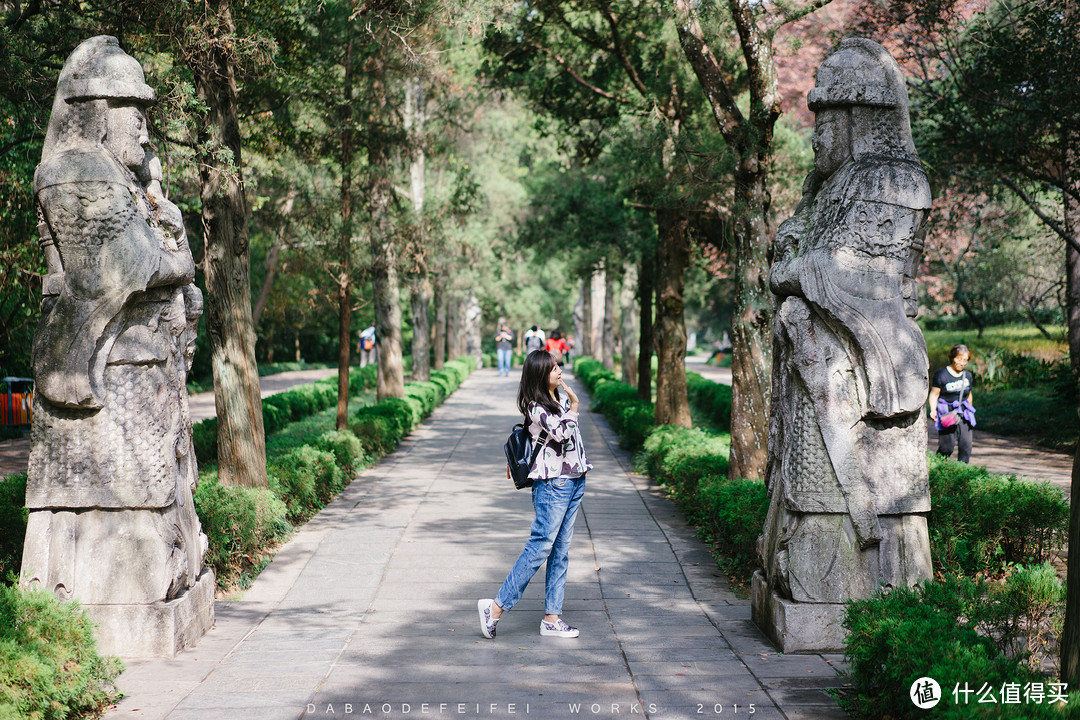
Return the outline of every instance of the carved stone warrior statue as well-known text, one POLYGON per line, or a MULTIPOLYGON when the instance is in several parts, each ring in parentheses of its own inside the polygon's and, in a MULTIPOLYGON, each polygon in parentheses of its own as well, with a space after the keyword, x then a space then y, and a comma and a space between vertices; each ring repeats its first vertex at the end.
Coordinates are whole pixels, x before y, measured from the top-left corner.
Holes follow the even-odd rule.
POLYGON ((180 212, 161 192, 161 164, 151 152, 144 110, 155 98, 137 61, 122 51, 115 37, 97 36, 78 45, 60 74, 42 157, 34 178, 41 243, 47 262, 41 317, 32 349, 36 388, 26 504, 30 512, 21 576, 25 586, 45 588, 64 600, 77 599, 99 626, 98 640, 101 651, 130 657, 169 656, 198 640, 213 623, 213 572, 202 567, 207 544, 191 499, 197 478, 185 384, 203 298, 193 283, 194 266, 180 212))
POLYGON ((762 567, 753 580, 753 618, 785 652, 842 649, 844 601, 867 597, 879 588, 909 585, 932 575, 925 513, 930 510, 923 410, 928 390, 928 359, 924 340, 916 322, 916 274, 924 243, 926 217, 932 202, 928 183, 917 157, 909 128, 907 91, 899 67, 883 47, 867 39, 849 38, 823 62, 807 104, 816 113, 814 136, 815 163, 796 213, 779 227, 769 284, 777 297, 767 482, 771 502, 759 550, 762 567))

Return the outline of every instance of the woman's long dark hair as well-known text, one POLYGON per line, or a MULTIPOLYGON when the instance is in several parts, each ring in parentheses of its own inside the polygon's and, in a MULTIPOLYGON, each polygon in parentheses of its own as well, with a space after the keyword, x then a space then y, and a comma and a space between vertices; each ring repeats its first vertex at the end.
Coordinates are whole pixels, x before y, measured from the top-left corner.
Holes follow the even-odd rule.
POLYGON ((561 399, 558 388, 555 391, 556 399, 551 398, 548 379, 557 362, 553 355, 545 350, 533 350, 524 361, 517 399, 519 409, 528 421, 528 411, 531 404, 536 403, 540 405, 553 415, 562 414, 561 399))

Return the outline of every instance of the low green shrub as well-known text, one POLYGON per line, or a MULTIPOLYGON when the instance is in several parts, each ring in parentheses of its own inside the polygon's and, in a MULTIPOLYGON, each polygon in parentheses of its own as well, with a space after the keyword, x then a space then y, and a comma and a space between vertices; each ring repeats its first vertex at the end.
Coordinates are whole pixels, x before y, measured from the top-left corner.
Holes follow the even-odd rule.
POLYGON ((1011 563, 1040 563, 1049 559, 1052 552, 1063 544, 1069 516, 1069 508, 1061 490, 1045 482, 1039 483, 1010 476, 996 475, 982 468, 931 455, 929 460, 932 507, 928 522, 934 567, 942 571, 972 575, 981 571, 994 570, 1011 563))
POLYGON ((702 430, 663 426, 660 433, 654 432, 645 442, 643 454, 650 471, 650 475, 662 483, 671 487, 677 496, 692 498, 696 495, 699 481, 707 477, 726 478, 729 464, 730 448, 730 435, 712 435, 702 430))
POLYGON ((594 392, 595 388, 602 380, 609 381, 616 381, 617 379, 614 372, 603 367, 601 362, 588 356, 580 356, 574 359, 573 365, 575 375, 583 382, 590 393, 594 392))
POLYGON ((1030 719, 1080 717, 1080 694, 1075 693, 1065 713, 1046 703, 1001 704, 1000 694, 1005 683, 1016 683, 1021 689, 1027 682, 1044 684, 1048 681, 1019 657, 1011 657, 1001 652, 999 632, 1003 620, 1016 611, 1007 607, 1009 589, 964 577, 948 576, 941 582, 926 581, 914 588, 903 587, 877 593, 869 599, 849 603, 843 626, 848 630, 845 653, 853 688, 843 702, 862 717, 923 718, 926 712, 913 705, 908 694, 915 680, 930 676, 940 684, 943 698, 933 712, 934 717, 951 718, 1009 717, 1030 719), (999 700, 993 705, 979 704, 977 695, 953 697, 953 688, 980 690, 985 682, 999 700))
POLYGON ((364 451, 362 442, 352 432, 345 430, 333 430, 322 433, 313 443, 316 448, 333 454, 336 462, 347 478, 351 478, 363 468, 370 464, 370 458, 364 451))
POLYGON ((763 481, 756 479, 729 479, 716 475, 706 477, 699 482, 695 499, 692 503, 691 521, 702 528, 705 539, 716 547, 728 560, 730 571, 737 572, 740 577, 749 577, 758 565, 756 542, 764 526, 769 505, 768 492, 763 481))
POLYGON ((268 461, 268 471, 271 487, 288 508, 288 519, 295 524, 303 523, 334 497, 346 485, 345 476, 336 461, 333 453, 306 445, 294 449, 283 455, 268 461))
POLYGON ((377 404, 361 408, 350 423, 349 428, 360 440, 366 452, 375 455, 381 455, 391 452, 412 428, 414 415, 413 408, 406 400, 398 398, 387 398, 377 404))
POLYGON ((220 485, 216 473, 205 473, 200 478, 194 497, 194 504, 209 545, 205 562, 214 569, 218 587, 228 587, 234 584, 244 572, 257 565, 271 547, 287 538, 293 528, 287 519, 287 508, 280 498, 269 489, 220 485))
POLYGON ((28 515, 25 505, 27 474, 23 472, 6 476, 0 483, 0 584, 5 583, 10 575, 18 575, 20 568, 28 515))
POLYGON ((24 591, 16 587, 0 587, 0 717, 36 720, 58 720, 99 715, 121 695, 113 683, 124 667, 117 658, 103 658, 97 653, 92 624, 83 614, 77 603, 59 603, 52 594, 44 591, 24 591))
POLYGON ((705 379, 697 373, 687 371, 687 389, 689 402, 719 430, 729 430, 731 419, 732 391, 730 386, 705 379))
POLYGON ((218 426, 217 417, 203 420, 194 424, 192 428, 192 436, 195 456, 200 466, 217 463, 217 438, 218 426))

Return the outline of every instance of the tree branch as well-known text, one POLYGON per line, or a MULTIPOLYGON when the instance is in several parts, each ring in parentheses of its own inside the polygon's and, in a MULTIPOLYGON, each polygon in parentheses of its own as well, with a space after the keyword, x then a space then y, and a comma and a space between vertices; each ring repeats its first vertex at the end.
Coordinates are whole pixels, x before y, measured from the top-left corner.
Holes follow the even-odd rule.
POLYGON ((628 57, 623 46, 617 21, 608 4, 605 0, 602 5, 602 13, 609 25, 612 35, 613 51, 634 86, 644 98, 649 99, 650 93, 628 57))
POLYGON ((689 0, 674 0, 678 36, 684 51, 703 89, 710 101, 716 123, 725 140, 735 148, 742 144, 737 140, 745 119, 738 107, 728 85, 725 81, 718 61, 705 41, 703 31, 698 21, 691 11, 689 0))
POLYGON ((569 62, 553 51, 534 42, 528 42, 531 47, 548 56, 559 65, 563 67, 564 71, 580 84, 602 97, 621 103, 629 104, 629 100, 611 93, 587 81, 570 66, 569 62))
POLYGON ((1000 172, 998 176, 1004 184, 1012 190, 1032 211, 1037 217, 1075 250, 1080 253, 1080 239, 1068 231, 1062 224, 1045 212, 1034 198, 1024 191, 1014 179, 1000 172))
POLYGON ((771 39, 779 29, 784 25, 796 22, 815 12, 831 2, 831 0, 813 0, 809 3, 782 13, 772 22, 767 25, 764 34, 771 39))

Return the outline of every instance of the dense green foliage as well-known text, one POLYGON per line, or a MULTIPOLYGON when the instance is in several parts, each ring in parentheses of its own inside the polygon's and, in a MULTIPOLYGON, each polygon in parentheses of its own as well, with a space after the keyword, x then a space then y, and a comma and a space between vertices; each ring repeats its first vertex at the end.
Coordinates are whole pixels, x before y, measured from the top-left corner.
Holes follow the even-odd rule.
POLYGON ((76 603, 59 603, 51 593, 43 591, 25 591, 15 587, 0 586, 0 720, 62 720, 99 714, 120 696, 113 683, 124 667, 116 658, 103 658, 97 654, 92 624, 76 603))
POLYGON ((23 549, 23 543, 27 526, 28 512, 25 507, 25 499, 27 480, 27 473, 19 473, 6 476, 0 483, 0 584, 5 584, 10 576, 17 575, 20 569, 23 549))
POLYGON ((1000 570, 1004 565, 1015 563, 1043 563, 1063 544, 1068 524, 1069 508, 1061 490, 1045 482, 1039 483, 991 473, 983 468, 930 455, 930 483, 932 510, 928 517, 933 561, 936 570, 971 575, 981 572, 1000 570))
POLYGON ((862 717, 923 718, 928 713, 912 704, 908 694, 915 680, 925 676, 934 678, 942 688, 942 701, 933 711, 933 718, 1080 718, 1080 693, 1073 691, 1066 712, 1045 703, 1026 702, 1022 692, 1026 683, 1040 683, 1049 691, 1049 680, 1018 658, 1003 652, 1044 617, 1043 608, 1060 605, 1065 592, 1051 567, 1037 566, 1012 574, 1003 585, 949 575, 941 582, 926 581, 915 588, 895 588, 866 600, 850 602, 844 624, 848 632, 845 654, 854 686, 844 702, 862 717), (999 699, 996 705, 979 704, 977 693, 957 703, 952 690, 968 687, 978 693, 984 682, 999 699), (1000 703, 1004 683, 1017 683, 1020 700, 1016 705, 1000 703))
POLYGON ((215 571, 217 587, 228 588, 239 582, 243 573, 253 567, 260 567, 270 548, 289 537, 293 528, 287 519, 286 505, 275 491, 264 488, 245 488, 237 486, 221 486, 215 473, 202 473, 194 498, 203 531, 207 536, 210 545, 204 562, 215 571))

